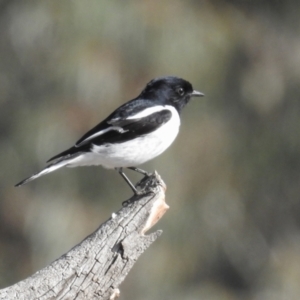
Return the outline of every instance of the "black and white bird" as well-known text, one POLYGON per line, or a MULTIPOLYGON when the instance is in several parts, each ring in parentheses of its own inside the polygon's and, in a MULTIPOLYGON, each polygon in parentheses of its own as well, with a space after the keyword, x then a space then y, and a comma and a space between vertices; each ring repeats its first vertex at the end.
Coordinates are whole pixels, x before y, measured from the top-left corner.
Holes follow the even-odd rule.
POLYGON ((124 104, 118 108, 105 119, 89 131, 78 140, 74 146, 56 155, 46 162, 52 162, 41 171, 19 182, 16 186, 20 186, 40 177, 63 167, 71 167, 95 165, 101 165, 106 168, 112 169, 116 169, 127 182, 135 194, 139 193, 123 171, 123 168, 128 168, 148 176, 148 173, 135 167, 156 157, 166 150, 172 143, 175 139, 178 133, 180 125, 180 114, 185 105, 190 101, 191 97, 205 96, 201 92, 194 90, 191 84, 186 80, 176 77, 169 76, 154 79, 148 83, 144 89, 138 97, 124 104))

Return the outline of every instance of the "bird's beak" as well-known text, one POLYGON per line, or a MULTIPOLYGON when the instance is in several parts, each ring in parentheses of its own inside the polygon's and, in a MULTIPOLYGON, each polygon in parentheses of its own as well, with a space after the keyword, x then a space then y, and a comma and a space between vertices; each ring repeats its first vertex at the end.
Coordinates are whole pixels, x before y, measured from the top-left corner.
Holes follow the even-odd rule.
POLYGON ((191 94, 192 97, 203 97, 204 95, 204 94, 196 90, 193 90, 193 92, 191 94))

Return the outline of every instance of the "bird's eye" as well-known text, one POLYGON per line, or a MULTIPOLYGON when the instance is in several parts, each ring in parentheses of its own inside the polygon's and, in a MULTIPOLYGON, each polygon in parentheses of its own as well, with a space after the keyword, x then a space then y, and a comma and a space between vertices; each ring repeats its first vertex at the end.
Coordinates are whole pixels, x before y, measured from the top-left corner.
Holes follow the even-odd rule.
POLYGON ((177 94, 178 92, 179 96, 183 96, 184 94, 184 89, 181 87, 177 89, 177 94))

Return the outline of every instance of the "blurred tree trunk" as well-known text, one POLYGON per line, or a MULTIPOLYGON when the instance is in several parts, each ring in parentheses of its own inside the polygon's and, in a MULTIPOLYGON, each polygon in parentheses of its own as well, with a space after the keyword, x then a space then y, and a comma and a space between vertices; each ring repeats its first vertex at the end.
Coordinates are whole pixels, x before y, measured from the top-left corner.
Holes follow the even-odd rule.
POLYGON ((123 207, 116 213, 112 214, 111 218, 104 223, 93 233, 65 254, 45 268, 37 272, 30 277, 7 288, 0 290, 0 300, 26 299, 114 299, 119 297, 119 286, 126 276, 140 255, 161 235, 162 231, 157 231, 148 235, 143 234, 148 230, 161 218, 169 207, 165 202, 165 185, 156 173, 151 176, 143 178, 139 184, 140 188, 145 189, 145 193, 141 196, 136 196, 123 203, 123 207))

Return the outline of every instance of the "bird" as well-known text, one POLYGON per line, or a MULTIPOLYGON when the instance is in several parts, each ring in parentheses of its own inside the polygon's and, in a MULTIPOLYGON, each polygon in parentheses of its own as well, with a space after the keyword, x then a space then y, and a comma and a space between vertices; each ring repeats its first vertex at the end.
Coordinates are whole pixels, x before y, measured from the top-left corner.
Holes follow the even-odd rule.
POLYGON ((166 150, 173 142, 178 134, 181 121, 180 116, 183 109, 189 102, 192 97, 201 97, 205 95, 201 92, 194 89, 191 83, 181 78, 173 76, 166 76, 152 79, 137 97, 120 106, 105 119, 86 133, 70 148, 54 156, 47 161, 48 165, 40 171, 16 184, 15 186, 20 186, 63 167, 73 167, 82 166, 99 165, 109 169, 115 169, 124 179, 135 194, 139 195, 140 193, 124 172, 124 168, 130 169, 149 177, 150 173, 136 167, 156 157, 166 150))

